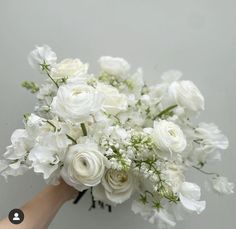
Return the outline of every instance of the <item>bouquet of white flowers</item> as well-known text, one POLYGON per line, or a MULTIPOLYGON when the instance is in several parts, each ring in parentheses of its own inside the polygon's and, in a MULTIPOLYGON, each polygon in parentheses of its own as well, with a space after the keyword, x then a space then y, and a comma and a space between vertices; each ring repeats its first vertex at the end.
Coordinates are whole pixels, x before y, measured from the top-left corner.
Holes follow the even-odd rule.
POLYGON ((102 71, 95 75, 88 73, 88 64, 84 64, 78 59, 65 59, 58 63, 56 54, 47 45, 34 49, 29 56, 29 62, 32 67, 37 69, 46 76, 43 84, 39 86, 35 83, 30 81, 23 82, 22 86, 36 95, 37 101, 34 113, 24 115, 24 122, 25 128, 15 130, 11 138, 11 143, 0 161, 0 174, 5 177, 21 175, 31 168, 36 173, 42 173, 45 180, 56 185, 62 179, 68 184, 83 193, 90 188, 92 199, 92 208, 97 205, 111 207, 133 198, 132 210, 136 213, 140 213, 145 219, 161 228, 175 226, 177 220, 182 219, 183 212, 194 212, 201 213, 205 208, 206 203, 200 199, 201 194, 199 186, 186 180, 185 175, 188 170, 195 169, 203 174, 208 174, 207 187, 220 194, 233 194, 234 184, 218 174, 207 171, 203 168, 207 163, 221 158, 221 150, 225 150, 228 146, 228 141, 215 124, 202 123, 196 124, 193 120, 204 108, 204 97, 192 81, 180 80, 182 73, 178 71, 168 71, 163 74, 161 83, 150 87, 144 83, 141 68, 132 74, 128 62, 121 58, 105 56, 98 60, 102 71))

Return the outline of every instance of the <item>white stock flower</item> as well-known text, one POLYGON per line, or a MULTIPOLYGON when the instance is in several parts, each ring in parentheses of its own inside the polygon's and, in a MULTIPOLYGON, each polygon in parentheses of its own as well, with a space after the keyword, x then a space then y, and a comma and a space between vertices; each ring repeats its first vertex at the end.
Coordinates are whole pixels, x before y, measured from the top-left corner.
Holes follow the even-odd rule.
POLYGON ((179 153, 183 151, 186 147, 186 139, 182 131, 179 126, 172 122, 164 120, 159 120, 161 121, 154 121, 153 139, 156 144, 162 151, 166 151, 179 153))
POLYGON ((184 182, 181 186, 179 190, 179 196, 181 204, 188 210, 197 212, 199 214, 204 210, 206 206, 206 202, 204 201, 199 201, 199 200, 201 196, 201 192, 200 188, 197 184, 186 182, 184 182))
POLYGON ((88 64, 86 64, 82 63, 79 59, 64 59, 53 68, 51 72, 53 79, 60 79, 65 77, 68 78, 76 76, 80 76, 86 74, 87 74, 88 68, 88 64))
POLYGON ((86 143, 84 144, 79 144, 71 146, 67 154, 64 162, 64 166, 61 172, 62 177, 66 183, 72 186, 78 190, 81 191, 90 187, 98 185, 100 183, 105 171, 106 159, 102 153, 98 149, 96 144, 90 143, 86 143))
POLYGON ((218 176, 211 179, 211 181, 212 189, 219 194, 223 194, 227 195, 235 193, 234 192, 234 187, 235 187, 234 183, 230 182, 229 181, 227 177, 218 176))
POLYGON ((171 84, 169 88, 169 93, 173 98, 178 105, 183 107, 184 108, 189 111, 196 112, 201 111, 199 110, 204 110, 204 98, 200 91, 199 90, 192 81, 176 81, 172 83, 171 84))
POLYGON ((125 77, 125 76, 128 72, 130 70, 130 66, 127 61, 122 58, 116 57, 104 56, 100 58, 98 62, 99 62, 101 69, 105 72, 111 75, 118 76, 122 77, 121 78, 125 77))
POLYGON ((35 173, 42 173, 44 177, 44 179, 49 179, 52 174, 58 169, 60 169, 60 164, 64 159, 65 153, 67 149, 68 145, 72 142, 66 137, 66 135, 58 133, 49 133, 42 136, 38 139, 38 142, 29 153, 29 159, 32 163, 32 167, 33 167, 35 173))
POLYGON ((130 198, 134 191, 136 186, 135 185, 136 180, 132 174, 128 172, 115 170, 113 169, 108 169, 103 176, 101 184, 93 189, 93 194, 95 199, 114 204, 120 204, 124 202, 130 198))
POLYGON ((103 94, 104 99, 102 105, 102 110, 109 114, 115 115, 122 111, 124 111, 127 109, 128 105, 128 101, 126 95, 119 93, 119 91, 115 88, 109 85, 101 84, 103 83, 98 83, 96 89, 102 94, 103 94))
POLYGON ((55 114, 64 119, 76 122, 80 122, 84 121, 88 119, 90 115, 95 114, 101 107, 102 101, 103 99, 101 94, 91 86, 83 84, 67 84, 69 85, 64 85, 59 88, 56 97, 55 96, 51 105, 52 110, 55 114))
POLYGON ((57 56, 56 56, 55 52, 53 52, 49 46, 45 45, 41 46, 36 46, 36 48, 30 53, 28 57, 28 61, 31 67, 36 69, 43 70, 41 65, 45 64, 50 66, 48 67, 51 67, 55 65, 57 60, 57 56))

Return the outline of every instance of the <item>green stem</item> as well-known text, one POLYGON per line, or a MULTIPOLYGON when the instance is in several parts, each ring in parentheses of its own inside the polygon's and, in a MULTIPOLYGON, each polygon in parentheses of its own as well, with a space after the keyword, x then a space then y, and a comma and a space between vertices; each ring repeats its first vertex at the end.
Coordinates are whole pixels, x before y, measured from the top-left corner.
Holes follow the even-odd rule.
POLYGON ((47 75, 56 86, 58 89, 59 87, 59 86, 56 81, 52 78, 48 71, 46 69, 46 73, 47 75))
POLYGON ((76 140, 70 136, 71 135, 66 134, 67 138, 71 140, 74 144, 77 144, 76 140))
POLYGON ((178 106, 178 105, 175 104, 175 105, 170 106, 165 109, 159 113, 159 114, 154 117, 154 120, 158 118, 160 118, 164 115, 167 114, 172 110, 178 106))
POLYGON ((199 171, 204 174, 209 175, 214 175, 219 176, 219 174, 211 172, 209 172, 205 171, 200 168, 196 166, 192 166, 193 168, 199 171))
POLYGON ((87 131, 86 127, 84 123, 81 123, 81 128, 84 136, 87 136, 87 131))

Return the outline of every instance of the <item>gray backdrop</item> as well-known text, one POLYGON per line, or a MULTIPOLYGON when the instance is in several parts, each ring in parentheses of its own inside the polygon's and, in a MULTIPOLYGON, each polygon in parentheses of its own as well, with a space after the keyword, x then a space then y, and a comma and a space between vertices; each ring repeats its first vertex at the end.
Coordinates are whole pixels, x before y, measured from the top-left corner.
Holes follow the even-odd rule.
MULTIPOLYGON (((28 0, 0 0, 0 101, 1 108, 0 117, 0 151, 3 153, 13 130, 22 126, 22 114, 32 111, 35 101, 30 94, 20 87, 21 82, 25 79, 39 81, 41 77, 29 67, 26 58, 29 51, 33 49, 35 44, 49 44, 57 53, 59 58, 72 57, 78 57, 91 63, 92 70, 97 70, 97 60, 99 56, 104 55, 122 56, 128 60, 134 68, 143 66, 147 83, 158 82, 160 73, 168 69, 179 69, 183 71, 185 79, 193 80, 200 88, 206 99, 206 110, 200 118, 206 121, 214 121, 230 138, 230 148, 224 153, 222 163, 218 163, 213 167, 208 167, 230 177, 232 181, 236 181, 235 155, 236 141, 235 123, 236 111, 235 107, 236 47, 236 1, 232 0, 109 0, 42 0, 38 1, 28 0)), ((99 210, 88 212, 89 198, 85 197, 76 207, 69 202, 62 208, 50 227, 52 229, 76 228, 81 229, 101 228, 126 229, 156 228, 133 214, 129 209, 130 203, 117 207, 112 214, 99 210)), ((235 195, 222 198, 208 193, 202 195, 207 201, 207 209, 200 216, 194 215, 179 224, 177 229, 196 229, 200 228, 229 229, 234 228, 236 205, 235 195)), ((8 214, 9 210, 20 205, 33 196, 45 186, 42 177, 29 172, 24 176, 10 179, 8 184, 0 177, 0 218, 8 214)), ((200 181, 200 174, 193 172, 192 181, 200 181)))

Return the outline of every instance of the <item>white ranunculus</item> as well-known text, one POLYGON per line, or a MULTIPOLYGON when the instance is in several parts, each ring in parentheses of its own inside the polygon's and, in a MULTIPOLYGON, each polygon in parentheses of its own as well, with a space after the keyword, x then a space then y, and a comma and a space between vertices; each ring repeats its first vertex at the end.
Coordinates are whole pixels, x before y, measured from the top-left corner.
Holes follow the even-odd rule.
POLYGON ((64 77, 68 77, 69 78, 74 76, 78 76, 86 74, 88 70, 88 64, 86 64, 82 63, 79 59, 64 59, 59 63, 52 69, 51 74, 54 79, 60 79, 64 77))
POLYGON ((212 189, 219 194, 226 194, 224 195, 233 194, 234 192, 234 185, 235 187, 234 183, 228 181, 228 178, 220 176, 216 177, 215 177, 211 180, 212 184, 212 189))
POLYGON ((164 120, 159 120, 161 121, 155 121, 154 124, 153 137, 154 141, 159 148, 163 151, 174 152, 179 153, 183 151, 186 147, 187 143, 186 144, 186 139, 182 131, 179 126, 172 122, 164 120))
POLYGON ((196 184, 187 182, 184 182, 181 186, 179 190, 179 196, 181 204, 187 209, 191 211, 195 211, 199 214, 204 210, 206 206, 206 202, 204 201, 200 201, 201 193, 200 187, 196 184))
POLYGON ((134 177, 131 173, 123 171, 120 171, 112 169, 108 169, 103 176, 101 184, 93 189, 93 194, 95 199, 114 204, 120 204, 124 202, 130 198, 134 191, 136 186, 135 187, 135 182, 136 182, 134 177))
POLYGON ((54 66, 56 64, 57 58, 56 53, 52 51, 50 47, 46 45, 42 45, 44 46, 36 46, 36 48, 30 53, 28 57, 28 61, 31 67, 34 68, 41 70, 43 70, 42 69, 41 65, 44 64, 49 65, 50 68, 54 66))
POLYGON ((71 145, 71 140, 69 140, 65 134, 55 133, 48 133, 46 136, 46 134, 39 137, 38 142, 29 153, 29 159, 32 163, 32 167, 33 167, 35 173, 42 173, 44 177, 44 179, 49 179, 52 174, 57 170, 60 169, 60 164, 64 159, 66 151, 69 145, 70 143, 71 145))
POLYGON ((100 183, 105 171, 106 159, 102 153, 98 150, 97 145, 90 143, 83 144, 79 144, 71 146, 66 156, 64 166, 61 172, 62 177, 66 183, 74 187, 78 190, 81 191, 90 187, 96 186, 100 183))
POLYGON ((121 93, 115 88, 109 85, 101 84, 103 83, 98 83, 96 89, 102 94, 103 94, 104 99, 102 105, 102 110, 109 114, 115 115, 122 111, 123 111, 127 110, 128 104, 127 96, 121 93))
POLYGON ((200 91, 199 90, 192 81, 176 81, 172 83, 171 84, 169 88, 169 93, 173 98, 177 104, 183 107, 187 110, 193 112, 197 112, 201 110, 204 110, 204 98, 200 91))
POLYGON ((98 62, 99 62, 101 69, 105 72, 111 75, 118 76, 122 77, 123 79, 128 72, 130 68, 130 66, 127 61, 122 58, 116 57, 104 56, 100 58, 98 62))
POLYGON ((56 97, 55 96, 51 105, 52 111, 60 117, 66 120, 70 120, 76 122, 80 122, 84 121, 88 119, 90 115, 95 114, 101 107, 103 98, 101 94, 91 86, 84 84, 67 84, 69 85, 64 85, 59 88, 56 97))

